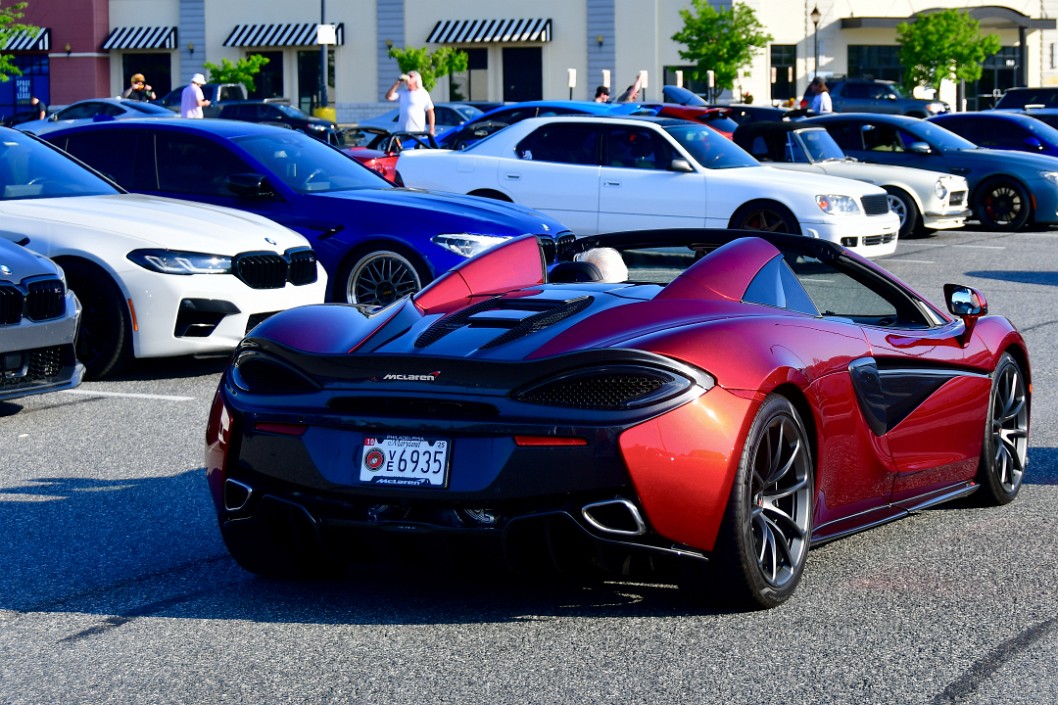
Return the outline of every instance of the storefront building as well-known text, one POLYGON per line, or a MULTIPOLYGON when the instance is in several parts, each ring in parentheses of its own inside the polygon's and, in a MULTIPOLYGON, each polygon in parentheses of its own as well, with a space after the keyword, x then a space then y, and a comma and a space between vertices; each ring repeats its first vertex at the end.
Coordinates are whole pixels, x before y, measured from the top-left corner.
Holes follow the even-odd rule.
MULTIPOLYGON (((183 85, 208 62, 235 61, 251 53, 270 58, 257 83, 254 97, 285 97, 310 112, 325 101, 345 123, 385 111, 383 96, 399 72, 388 47, 456 47, 469 53, 469 71, 438 83, 433 92, 434 101, 454 99, 501 101, 536 99, 590 99, 599 83, 621 90, 646 70, 645 99, 659 100, 661 86, 681 79, 691 89, 705 89, 690 79, 690 67, 671 38, 683 25, 678 11, 691 3, 680 0, 538 0, 530 5, 512 0, 315 0, 299 3, 277 0, 238 3, 227 0, 31 0, 24 19, 41 28, 36 34, 12 36, 1 50, 13 56, 24 74, 0 85, 0 114, 24 108, 32 94, 53 105, 122 93, 133 73, 144 73, 159 96, 183 85)), ((1058 0, 998 3, 975 0, 907 0, 882 6, 871 0, 748 0, 774 41, 747 66, 733 97, 750 93, 757 102, 777 103, 800 95, 813 75, 849 74, 894 79, 901 77, 895 27, 921 13, 948 8, 965 9, 978 19, 984 31, 998 35, 1004 49, 986 62, 981 80, 963 90, 967 108, 987 107, 995 93, 1013 85, 1058 85, 1058 29, 1058 0)), ((941 97, 954 102, 954 85, 941 97)), ((732 0, 716 0, 716 6, 729 6, 732 0)))

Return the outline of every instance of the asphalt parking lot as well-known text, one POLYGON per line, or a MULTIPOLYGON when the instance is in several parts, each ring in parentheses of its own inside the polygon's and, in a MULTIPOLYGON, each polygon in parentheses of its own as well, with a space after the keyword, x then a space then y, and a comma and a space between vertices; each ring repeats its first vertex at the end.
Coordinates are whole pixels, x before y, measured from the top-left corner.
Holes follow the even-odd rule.
POLYGON ((1005 235, 968 231, 906 241, 883 264, 933 301, 946 281, 974 285, 986 293, 991 311, 1011 317, 1027 338, 1033 365, 1033 418, 1026 483, 1015 503, 999 509, 949 505, 812 550, 801 588, 787 604, 768 612, 728 613, 701 609, 667 585, 610 582, 585 586, 521 582, 483 572, 435 573, 409 566, 355 570, 338 582, 291 583, 259 580, 235 566, 220 543, 201 465, 205 419, 223 360, 140 361, 128 374, 61 393, 0 404, 0 435, 5 453, 0 491, 0 703, 470 703, 1058 703, 1058 542, 1055 537, 1058 496, 1058 349, 1055 345, 1058 231, 1005 235))

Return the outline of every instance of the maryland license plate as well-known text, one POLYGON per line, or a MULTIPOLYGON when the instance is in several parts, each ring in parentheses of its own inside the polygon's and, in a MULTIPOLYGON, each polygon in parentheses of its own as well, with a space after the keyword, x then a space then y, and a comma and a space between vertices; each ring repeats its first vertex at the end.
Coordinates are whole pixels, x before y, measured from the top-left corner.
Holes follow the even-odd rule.
POLYGON ((359 475, 360 481, 377 485, 401 485, 425 487, 447 487, 450 441, 446 439, 415 436, 392 436, 369 436, 364 438, 359 475))

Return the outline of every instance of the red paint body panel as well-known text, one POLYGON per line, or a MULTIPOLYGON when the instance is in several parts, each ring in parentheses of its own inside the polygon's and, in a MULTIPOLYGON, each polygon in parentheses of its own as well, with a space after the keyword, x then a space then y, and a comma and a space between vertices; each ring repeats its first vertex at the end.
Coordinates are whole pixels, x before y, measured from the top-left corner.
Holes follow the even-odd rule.
POLYGON ((672 541, 706 551, 712 550, 723 516, 740 456, 742 444, 760 400, 714 388, 697 400, 670 413, 632 428, 620 436, 620 447, 649 524, 659 533, 672 541))
POLYGON ((467 260, 453 268, 416 294, 412 300, 425 312, 435 312, 450 310, 467 305, 474 296, 497 293, 542 284, 546 279, 546 270, 537 239, 533 235, 509 240, 494 247, 484 256, 467 260))
POLYGON ((655 300, 689 298, 699 300, 718 297, 734 300, 741 300, 751 280, 766 262, 779 255, 779 251, 771 244, 754 237, 729 243, 719 248, 682 273, 665 287, 655 300))

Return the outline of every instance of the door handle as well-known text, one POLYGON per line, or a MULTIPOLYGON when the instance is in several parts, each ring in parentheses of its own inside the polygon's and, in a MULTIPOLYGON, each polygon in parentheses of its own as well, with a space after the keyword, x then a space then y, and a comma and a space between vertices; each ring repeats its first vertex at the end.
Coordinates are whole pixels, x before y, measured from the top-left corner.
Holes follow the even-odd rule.
POLYGON ((603 180, 603 186, 616 187, 621 186, 621 182, 612 180, 603 180))
POLYGON ((508 173, 503 176, 507 180, 511 180, 513 181, 520 180, 520 174, 519 174, 508 173))

